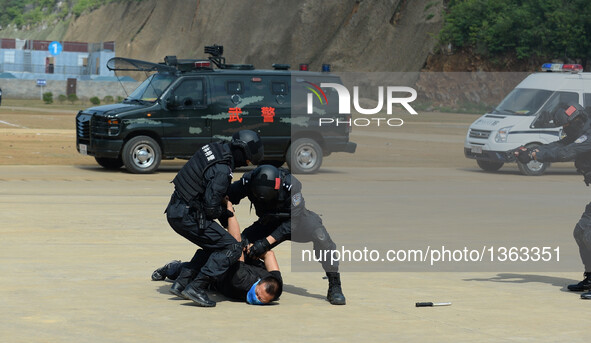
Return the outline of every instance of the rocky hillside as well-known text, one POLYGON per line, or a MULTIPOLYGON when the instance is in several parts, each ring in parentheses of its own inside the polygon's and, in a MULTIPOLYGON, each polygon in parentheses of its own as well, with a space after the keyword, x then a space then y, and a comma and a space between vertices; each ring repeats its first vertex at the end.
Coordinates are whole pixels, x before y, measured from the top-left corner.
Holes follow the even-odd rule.
POLYGON ((203 47, 214 43, 224 45, 226 58, 231 63, 251 63, 260 68, 270 68, 272 63, 290 63, 294 69, 300 63, 309 63, 312 70, 319 70, 322 63, 332 63, 334 71, 419 71, 436 43, 434 36, 442 26, 443 0, 254 0, 169 0, 116 1, 70 20, 65 29, 55 30, 50 27, 33 35, 37 39, 66 40, 95 42, 115 40, 118 56, 161 62, 166 55, 176 55, 180 58, 204 58, 203 47))

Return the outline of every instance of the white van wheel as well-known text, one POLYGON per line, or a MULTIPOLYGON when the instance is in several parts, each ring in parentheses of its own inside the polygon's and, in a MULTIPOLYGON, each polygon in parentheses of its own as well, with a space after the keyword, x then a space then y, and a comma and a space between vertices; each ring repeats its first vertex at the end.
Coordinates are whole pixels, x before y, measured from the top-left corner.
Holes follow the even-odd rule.
MULTIPOLYGON (((530 176, 538 176, 543 175, 546 169, 550 166, 550 162, 540 162, 533 160, 525 164, 517 161, 518 167, 520 171, 523 175, 530 176)), ((531 150, 540 144, 529 144, 525 146, 531 150)))

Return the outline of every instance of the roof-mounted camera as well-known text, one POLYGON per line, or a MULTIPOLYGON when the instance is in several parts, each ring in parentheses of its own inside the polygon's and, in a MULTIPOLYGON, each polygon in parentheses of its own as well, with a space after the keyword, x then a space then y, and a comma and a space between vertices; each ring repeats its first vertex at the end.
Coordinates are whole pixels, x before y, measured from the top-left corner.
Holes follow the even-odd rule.
POLYGON ((225 56, 223 58, 223 46, 215 44, 211 46, 205 46, 204 52, 210 55, 209 59, 214 65, 220 69, 248 70, 253 70, 254 66, 251 64, 226 64, 225 56))

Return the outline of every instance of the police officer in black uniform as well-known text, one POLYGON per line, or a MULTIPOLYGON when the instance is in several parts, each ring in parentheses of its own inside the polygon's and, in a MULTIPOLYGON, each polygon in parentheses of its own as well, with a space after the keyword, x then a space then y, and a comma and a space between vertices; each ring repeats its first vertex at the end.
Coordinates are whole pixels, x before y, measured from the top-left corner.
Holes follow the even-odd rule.
POLYGON ((170 225, 177 233, 204 249, 209 255, 207 260, 199 271, 184 267, 169 292, 192 301, 203 307, 214 307, 216 303, 208 298, 206 290, 215 277, 222 274, 241 257, 242 244, 229 234, 215 219, 223 221, 234 214, 225 207, 225 198, 232 179, 232 171, 236 168, 247 165, 248 161, 258 165, 263 155, 263 146, 258 134, 249 130, 242 130, 233 135, 230 143, 211 143, 201 147, 181 169, 173 180, 175 189, 165 212, 170 225))
MULTIPOLYGON (((588 187, 591 182, 591 121, 587 112, 578 104, 559 104, 553 114, 553 124, 557 127, 562 126, 565 137, 558 141, 531 149, 520 147, 515 152, 516 158, 523 163, 527 163, 533 159, 542 162, 562 162, 574 160, 577 171, 584 176, 584 181, 588 187)), ((581 258, 585 268, 584 280, 577 284, 569 285, 568 290, 581 292, 591 290, 591 202, 586 207, 584 213, 575 227, 573 235, 578 245, 581 258)), ((584 299, 591 299, 591 291, 580 295, 584 299)))
MULTIPOLYGON (((302 185, 287 169, 280 169, 270 165, 263 165, 250 172, 245 173, 242 178, 231 185, 228 195, 230 200, 234 204, 238 204, 241 199, 247 197, 254 206, 259 219, 241 233, 252 245, 249 249, 249 257, 259 256, 287 239, 297 242, 313 242, 315 252, 336 250, 336 246, 324 226, 320 217, 315 213, 306 209, 304 199, 301 193, 302 185)), ((342 292, 340 276, 338 269, 338 262, 334 262, 321 260, 321 264, 327 275, 329 283, 327 298, 332 305, 346 305, 346 299, 342 292)))

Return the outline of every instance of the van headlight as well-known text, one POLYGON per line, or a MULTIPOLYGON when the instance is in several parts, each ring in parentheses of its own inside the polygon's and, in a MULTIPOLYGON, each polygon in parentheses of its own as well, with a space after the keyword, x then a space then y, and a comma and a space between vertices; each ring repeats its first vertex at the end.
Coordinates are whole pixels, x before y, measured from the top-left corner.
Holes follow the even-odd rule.
POLYGON ((495 141, 498 143, 506 143, 510 131, 513 126, 507 126, 509 127, 504 127, 498 130, 498 131, 495 137, 495 141))

